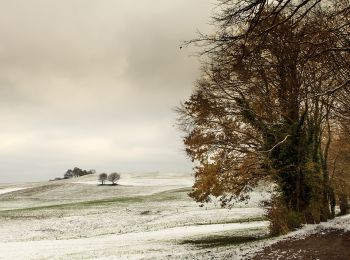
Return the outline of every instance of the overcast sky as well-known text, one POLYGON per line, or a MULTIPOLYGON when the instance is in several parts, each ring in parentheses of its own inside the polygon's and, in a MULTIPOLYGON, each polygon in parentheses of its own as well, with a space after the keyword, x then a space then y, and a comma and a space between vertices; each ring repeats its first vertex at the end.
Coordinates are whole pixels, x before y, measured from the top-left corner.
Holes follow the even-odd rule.
POLYGON ((140 1, 120 0, 0 0, 0 116, 1 120, 0 143, 0 182, 45 180, 62 175, 67 169, 77 166, 84 169, 95 169, 99 172, 104 171, 138 172, 151 171, 167 172, 172 171, 190 172, 192 167, 183 150, 180 133, 174 126, 176 114, 171 110, 190 95, 194 82, 199 74, 198 58, 189 56, 194 53, 193 49, 179 49, 181 42, 195 37, 197 29, 205 32, 208 28, 209 19, 213 6, 210 0, 144 0, 140 1))

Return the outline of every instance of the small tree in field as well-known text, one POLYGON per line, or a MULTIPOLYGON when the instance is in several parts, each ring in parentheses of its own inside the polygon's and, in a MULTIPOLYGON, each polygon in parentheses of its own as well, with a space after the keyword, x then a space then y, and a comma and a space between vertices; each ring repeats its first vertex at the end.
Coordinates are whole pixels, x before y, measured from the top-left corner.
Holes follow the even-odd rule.
POLYGON ((99 173, 99 177, 98 180, 101 181, 102 185, 104 184, 107 179, 107 174, 105 173, 101 173, 100 175, 99 173))
POLYGON ((115 172, 114 173, 110 173, 108 176, 108 179, 111 183, 112 181, 113 186, 114 184, 115 186, 120 178, 120 174, 119 174, 115 172))

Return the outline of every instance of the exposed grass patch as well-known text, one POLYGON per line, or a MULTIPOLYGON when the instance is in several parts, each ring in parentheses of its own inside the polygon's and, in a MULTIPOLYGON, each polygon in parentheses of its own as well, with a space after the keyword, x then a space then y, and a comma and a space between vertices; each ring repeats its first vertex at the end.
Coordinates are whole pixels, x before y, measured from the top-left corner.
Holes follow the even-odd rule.
POLYGON ((24 188, 26 189, 17 190, 3 194, 1 194, 1 200, 11 199, 15 196, 26 197, 31 197, 34 195, 36 195, 44 192, 51 191, 55 189, 63 186, 65 184, 46 184, 48 185, 43 185, 39 186, 24 188))
POLYGON ((195 223, 195 225, 202 225, 219 224, 226 224, 243 223, 256 222, 261 221, 265 221, 268 219, 264 216, 259 216, 255 217, 250 217, 238 219, 234 219, 230 220, 220 221, 201 223, 195 223))
POLYGON ((156 193, 151 195, 142 195, 127 197, 115 197, 104 199, 77 202, 58 204, 42 206, 35 207, 31 207, 20 209, 15 209, 0 211, 0 217, 21 218, 36 218, 36 215, 43 211, 68 211, 72 210, 74 211, 82 209, 108 207, 115 205, 121 205, 130 206, 130 204, 139 203, 155 202, 170 201, 179 200, 183 196, 187 196, 187 192, 191 189, 185 188, 181 188, 183 189, 178 189, 156 193))
POLYGON ((267 236, 259 236, 261 237, 255 236, 222 236, 216 235, 218 236, 210 236, 205 238, 199 239, 194 239, 184 240, 179 243, 182 244, 189 244, 202 248, 208 248, 221 247, 233 245, 237 245, 245 243, 259 241, 268 238, 267 236))

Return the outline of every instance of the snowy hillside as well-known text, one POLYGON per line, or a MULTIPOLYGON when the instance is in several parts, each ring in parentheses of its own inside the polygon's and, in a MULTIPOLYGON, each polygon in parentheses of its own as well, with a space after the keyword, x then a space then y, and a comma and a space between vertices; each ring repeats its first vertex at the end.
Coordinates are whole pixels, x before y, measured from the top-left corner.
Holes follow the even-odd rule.
POLYGON ((193 180, 190 174, 174 173, 163 174, 157 173, 131 173, 123 174, 119 186, 102 186, 98 184, 96 175, 85 176, 80 178, 51 182, 14 185, 0 185, 0 243, 1 259, 79 259, 83 258, 122 259, 127 258, 148 259, 171 257, 186 257, 203 252, 203 244, 214 245, 216 249, 227 245, 220 243, 227 238, 237 238, 237 241, 249 241, 266 235, 268 223, 263 219, 263 210, 257 206, 262 194, 253 194, 251 203, 238 205, 232 209, 223 209, 214 204, 208 204, 201 207, 187 196, 193 180))

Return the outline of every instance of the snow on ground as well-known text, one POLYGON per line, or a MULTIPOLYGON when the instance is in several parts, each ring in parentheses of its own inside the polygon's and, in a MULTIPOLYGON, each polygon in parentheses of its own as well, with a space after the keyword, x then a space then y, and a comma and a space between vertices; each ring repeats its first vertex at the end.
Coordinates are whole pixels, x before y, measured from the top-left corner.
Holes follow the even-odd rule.
POLYGON ((242 259, 250 259, 259 252, 265 248, 282 241, 286 241, 292 239, 301 239, 309 236, 315 234, 325 234, 327 231, 336 229, 344 231, 350 231, 350 215, 345 215, 347 216, 338 217, 334 219, 327 222, 323 222, 319 224, 310 224, 306 225, 301 229, 295 231, 283 236, 266 239, 262 241, 251 243, 247 245, 244 245, 234 250, 221 255, 222 258, 231 258, 239 260, 242 259))
POLYGON ((214 234, 228 232, 239 231, 267 226, 268 222, 253 222, 243 224, 239 223, 178 227, 154 231, 129 233, 120 235, 109 235, 83 239, 61 240, 48 240, 5 243, 0 243, 0 249, 2 253, 1 259, 59 259, 77 256, 80 258, 93 257, 125 257, 139 259, 145 257, 149 258, 158 257, 163 257, 174 254, 181 246, 170 242, 192 237, 204 236, 210 233, 214 234))
MULTIPOLYGON (((192 186, 193 182, 193 178, 189 174, 175 173, 159 174, 161 173, 147 173, 143 174, 133 173, 124 173, 121 178, 118 182, 119 185, 130 186, 140 186, 144 187, 153 186, 169 186, 184 187, 188 187, 192 186)), ((76 183, 92 185, 96 185, 100 184, 98 180, 98 175, 94 174, 95 175, 90 175, 82 177, 83 178, 78 178, 79 180, 72 179, 71 182, 76 183)))
POLYGON ((31 187, 17 187, 15 188, 6 188, 0 189, 0 195, 3 194, 12 192, 21 190, 26 189, 31 187))
POLYGON ((97 175, 85 176, 81 178, 37 184, 27 188, 0 195, 0 259, 79 259, 83 258, 120 259, 153 259, 198 257, 203 253, 203 249, 188 241, 207 241, 229 237, 259 237, 267 235, 267 223, 264 219, 262 208, 258 207, 259 200, 268 198, 269 193, 262 190, 252 193, 252 200, 247 204, 242 203, 231 209, 223 209, 214 203, 201 207, 187 196, 193 181, 191 175, 171 173, 167 174, 154 173, 138 174, 122 174, 122 180, 118 186, 97 185, 97 175))

